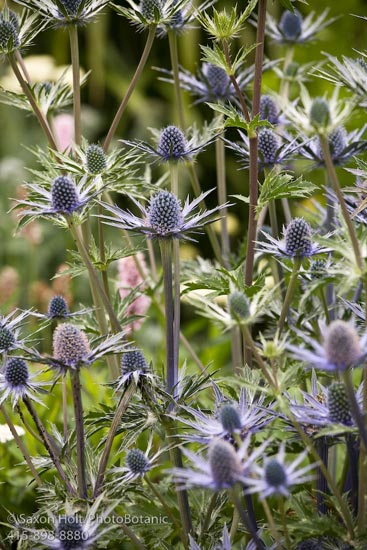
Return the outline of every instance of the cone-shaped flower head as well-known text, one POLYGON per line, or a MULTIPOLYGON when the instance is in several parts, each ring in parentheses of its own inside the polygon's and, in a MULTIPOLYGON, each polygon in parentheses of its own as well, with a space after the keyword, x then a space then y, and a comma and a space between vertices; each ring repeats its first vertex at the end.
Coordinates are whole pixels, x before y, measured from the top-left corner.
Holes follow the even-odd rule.
POLYGON ((0 351, 7 351, 15 342, 15 337, 12 331, 5 327, 0 327, 0 351))
POLYGON ((4 376, 7 383, 11 388, 26 387, 29 379, 29 373, 26 361, 18 357, 13 357, 8 360, 6 364, 4 376))
POLYGON ((142 475, 146 473, 150 468, 150 462, 146 456, 141 450, 137 449, 132 449, 127 453, 126 458, 126 462, 127 466, 131 472, 135 475, 142 475))
POLYGON ((294 257, 310 256, 312 246, 311 239, 311 227, 303 218, 294 218, 287 227, 285 234, 285 246, 287 255, 294 257))
POLYGON ((242 427, 242 424, 239 412, 235 406, 231 404, 227 404, 222 407, 220 414, 220 420, 224 430, 231 434, 237 431, 241 431, 242 427))
POLYGON ((318 279, 322 278, 326 275, 327 271, 327 261, 323 259, 317 259, 312 262, 310 268, 311 279, 318 279))
POLYGON ((0 49, 7 50, 10 45, 13 47, 19 47, 19 40, 18 35, 17 28, 12 21, 5 20, 2 18, 0 18, 0 49))
POLYGON ((73 16, 77 15, 82 0, 60 0, 61 3, 65 8, 68 14, 69 15, 73 16))
POLYGON ((228 75, 224 69, 208 63, 204 67, 203 73, 212 92, 215 97, 220 98, 226 97, 228 93, 228 89, 230 85, 230 79, 228 75))
POLYGON ((228 305, 231 316, 240 321, 249 317, 250 315, 250 305, 249 301, 247 297, 243 292, 239 291, 234 291, 229 295, 228 300, 228 305))
POLYGON ((160 0, 142 0, 140 7, 140 11, 144 18, 148 21, 154 21, 158 18, 159 19, 162 15, 162 4, 160 0))
POLYGON ((51 205, 54 210, 62 212, 66 214, 71 214, 78 206, 80 202, 76 186, 73 180, 66 176, 60 176, 55 178, 52 184, 51 191, 51 205))
MULTIPOLYGON (((344 126, 338 126, 329 134, 328 139, 329 146, 332 159, 339 159, 342 153, 347 145, 347 140, 348 134, 344 126)), ((321 159, 323 159, 323 153, 320 143, 319 145, 319 149, 318 153, 321 159)))
POLYGON ((74 325, 67 323, 65 323, 58 326, 54 332, 53 341, 53 345, 54 357, 69 367, 75 367, 87 357, 90 352, 90 349, 87 337, 84 332, 74 325))
POLYGON ((260 102, 260 110, 259 108, 260 116, 261 120, 268 120, 272 124, 277 124, 279 120, 279 110, 274 100, 271 96, 267 95, 262 95, 260 102))
POLYGON ((352 416, 350 408, 349 401, 345 386, 342 382, 333 382, 328 389, 327 402, 329 410, 329 415, 330 419, 334 422, 341 423, 347 425, 352 425, 352 416))
POLYGON ((181 158, 186 155, 187 147, 187 141, 184 134, 181 129, 177 128, 176 126, 170 125, 163 129, 160 135, 158 147, 158 153, 162 156, 164 160, 176 160, 181 158))
POLYGON ((233 486, 237 481, 242 472, 242 467, 241 462, 232 445, 225 441, 217 440, 210 445, 208 458, 213 479, 219 490, 233 486))
POLYGON ((279 24, 279 28, 287 40, 293 42, 298 38, 302 31, 302 18, 298 10, 293 13, 290 11, 285 11, 282 15, 279 24))
POLYGON ((103 148, 96 144, 92 144, 88 146, 86 153, 86 165, 87 169, 90 174, 99 174, 105 170, 107 166, 107 158, 103 148))
POLYGON ((266 483, 270 486, 275 488, 279 488, 281 486, 286 485, 287 480, 287 476, 286 471, 283 465, 276 459, 272 459, 267 462, 265 467, 264 474, 266 483))
POLYGON ((325 127, 329 124, 330 120, 330 110, 328 102, 322 97, 318 97, 314 99, 311 105, 309 115, 312 126, 319 128, 325 127))
POLYGON ((121 364, 121 371, 123 375, 125 374, 132 373, 135 371, 140 371, 144 372, 149 370, 144 354, 138 349, 135 349, 128 351, 122 355, 121 364))
POLYGON ((76 516, 64 516, 59 519, 59 522, 56 531, 56 537, 60 542, 59 548, 63 550, 80 550, 84 548, 87 536, 83 529, 82 525, 78 522, 76 516))
POLYGON ((278 150, 281 145, 280 139, 271 129, 265 128, 259 132, 258 137, 258 148, 262 158, 264 164, 274 164, 276 160, 276 154, 278 150))
POLYGON ((64 297, 60 295, 57 295, 52 297, 49 303, 48 308, 48 318, 60 318, 67 317, 69 313, 68 305, 64 297))
POLYGON ((352 324, 341 320, 334 320, 328 327, 325 335, 324 344, 324 348, 327 361, 334 366, 338 370, 344 370, 348 367, 358 363, 363 355, 359 338, 356 330, 352 324))
POLYGON ((180 201, 173 193, 166 191, 159 191, 151 200, 148 215, 148 221, 150 226, 156 231, 157 235, 163 237, 168 234, 170 234, 180 227, 182 223, 182 217, 180 201))

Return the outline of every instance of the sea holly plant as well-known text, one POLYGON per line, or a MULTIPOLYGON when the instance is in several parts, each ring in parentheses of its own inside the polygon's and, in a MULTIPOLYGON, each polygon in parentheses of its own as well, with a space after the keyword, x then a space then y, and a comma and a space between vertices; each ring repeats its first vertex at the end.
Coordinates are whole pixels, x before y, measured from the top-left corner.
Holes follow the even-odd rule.
POLYGON ((143 0, 122 5, 105 0, 15 0, 0 11, 0 52, 4 63, 0 79, 0 114, 6 138, 0 145, 0 202, 3 206, 0 293, 0 445, 7 444, 0 471, 0 548, 139 548, 276 550, 365 549, 367 542, 367 417, 366 134, 366 53, 361 46, 353 54, 342 39, 349 22, 355 37, 365 33, 365 20, 317 7, 287 0, 269 6, 267 0, 251 0, 242 6, 169 0, 143 0), (159 58, 159 73, 151 70, 159 58), (70 60, 70 68, 55 65, 70 60))

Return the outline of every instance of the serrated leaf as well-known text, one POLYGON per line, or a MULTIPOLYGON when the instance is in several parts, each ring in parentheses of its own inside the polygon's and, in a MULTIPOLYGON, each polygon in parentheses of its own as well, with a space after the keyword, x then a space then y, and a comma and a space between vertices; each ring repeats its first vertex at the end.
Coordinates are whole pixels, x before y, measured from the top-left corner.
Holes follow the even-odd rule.
POLYGON ((308 181, 303 180, 301 176, 295 180, 293 175, 284 171, 278 172, 274 169, 268 173, 262 185, 261 185, 257 209, 258 213, 271 201, 283 198, 305 198, 310 196, 317 188, 315 185, 308 181))

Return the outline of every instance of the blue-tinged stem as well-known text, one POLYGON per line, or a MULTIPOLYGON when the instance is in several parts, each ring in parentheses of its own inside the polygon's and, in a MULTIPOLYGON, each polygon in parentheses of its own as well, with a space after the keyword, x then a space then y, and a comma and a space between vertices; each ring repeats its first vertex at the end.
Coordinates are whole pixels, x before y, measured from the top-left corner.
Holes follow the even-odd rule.
POLYGON ((229 496, 233 503, 239 515, 239 516, 245 527, 250 534, 257 550, 265 550, 265 545, 260 539, 250 520, 249 519, 248 515, 244 509, 236 487, 234 487, 229 490, 229 496))
POLYGON ((173 259, 172 248, 172 239, 160 239, 159 243, 160 247, 162 263, 164 288, 165 302, 166 345, 166 384, 167 392, 172 394, 175 387, 178 381, 178 373, 175 367, 174 325, 174 316, 175 318, 173 295, 173 284, 172 263, 173 259))
POLYGON ((345 437, 347 451, 348 457, 348 468, 345 488, 343 489, 347 492, 349 492, 351 505, 354 511, 356 517, 358 513, 359 490, 358 483, 359 479, 358 470, 359 454, 358 445, 358 441, 356 437, 352 434, 346 434, 345 437))
POLYGON ((156 31, 156 24, 150 24, 149 29, 148 36, 140 61, 123 99, 117 111, 109 130, 103 145, 104 150, 106 153, 108 149, 117 129, 124 111, 141 75, 144 68, 153 44, 156 31))
POLYGON ((70 376, 71 380, 74 409, 77 453, 77 466, 78 488, 80 498, 85 499, 87 498, 87 485, 86 476, 85 453, 85 445, 84 422, 82 401, 79 369, 70 369, 70 376))
MULTIPOLYGON (((174 302, 173 306, 174 312, 174 371, 178 374, 179 358, 180 325, 180 311, 181 307, 180 300, 180 267, 179 246, 179 242, 176 238, 173 242, 173 261, 174 283, 174 302)), ((171 181, 171 192, 178 198, 178 164, 172 162, 170 163, 171 181)))
POLYGON ((78 32, 77 25, 69 25, 69 32, 70 46, 71 58, 73 81, 73 104, 74 126, 74 137, 76 145, 80 146, 81 142, 81 108, 80 85, 80 72, 79 55, 78 32))
MULTIPOLYGON (((319 466, 317 469, 317 506, 319 514, 327 514, 327 506, 324 495, 328 492, 328 484, 322 471, 319 466)), ((326 437, 320 437, 315 444, 319 455, 325 467, 328 468, 328 443, 326 437)))
POLYGON ((283 305, 281 313, 279 318, 278 325, 279 335, 280 335, 284 327, 285 320, 288 315, 289 310, 296 286, 298 273, 302 262, 302 257, 296 256, 293 260, 293 267, 289 283, 283 305))

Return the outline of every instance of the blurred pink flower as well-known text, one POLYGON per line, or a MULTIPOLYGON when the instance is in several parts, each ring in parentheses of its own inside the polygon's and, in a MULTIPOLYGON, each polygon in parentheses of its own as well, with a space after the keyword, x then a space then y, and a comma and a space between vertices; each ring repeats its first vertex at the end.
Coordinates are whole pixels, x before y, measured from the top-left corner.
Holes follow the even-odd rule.
POLYGON ((66 151, 72 147, 74 140, 74 119, 72 115, 64 113, 59 115, 55 116, 53 120, 53 127, 57 144, 61 151, 66 151))
MULTIPOLYGON (((121 298, 124 299, 131 291, 137 287, 143 292, 146 287, 146 279, 148 275, 148 272, 143 253, 139 252, 134 260, 134 256, 125 257, 118 260, 118 280, 117 285, 121 298), (136 264, 136 260, 138 261, 144 275, 144 279, 141 275, 136 264)), ((135 315, 144 316, 151 303, 150 298, 144 294, 140 294, 127 308, 127 315, 135 315)), ((145 318, 141 318, 132 322, 128 329, 131 331, 137 330, 143 322, 145 318)))

